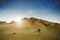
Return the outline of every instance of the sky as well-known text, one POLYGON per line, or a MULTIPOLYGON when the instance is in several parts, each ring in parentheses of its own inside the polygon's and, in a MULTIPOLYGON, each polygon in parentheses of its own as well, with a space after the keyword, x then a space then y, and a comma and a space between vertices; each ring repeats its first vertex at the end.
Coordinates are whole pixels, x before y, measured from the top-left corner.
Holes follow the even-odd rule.
POLYGON ((50 21, 55 22, 56 22, 60 23, 60 0, 0 0, 0 21, 9 21, 18 19, 26 17, 33 17, 41 19, 50 21))

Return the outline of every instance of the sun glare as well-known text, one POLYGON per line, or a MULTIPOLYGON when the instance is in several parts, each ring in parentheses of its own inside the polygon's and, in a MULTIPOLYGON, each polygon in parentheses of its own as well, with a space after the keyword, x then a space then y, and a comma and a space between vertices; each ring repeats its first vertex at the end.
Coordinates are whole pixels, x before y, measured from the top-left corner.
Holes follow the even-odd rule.
POLYGON ((18 19, 13 20, 17 22, 20 23, 20 20, 18 19))
POLYGON ((12 21, 14 21, 18 23, 21 23, 22 22, 20 17, 16 17, 10 20, 5 21, 8 23, 10 23, 12 21))
POLYGON ((16 18, 13 20, 19 23, 21 23, 21 18, 16 18))

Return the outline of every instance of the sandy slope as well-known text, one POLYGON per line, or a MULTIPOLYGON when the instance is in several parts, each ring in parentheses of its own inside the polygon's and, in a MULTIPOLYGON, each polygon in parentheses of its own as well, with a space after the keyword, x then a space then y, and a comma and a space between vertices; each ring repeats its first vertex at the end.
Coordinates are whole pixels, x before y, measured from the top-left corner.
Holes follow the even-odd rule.
POLYGON ((22 18, 22 23, 20 24, 3 24, 1 25, 0 23, 0 40, 60 40, 60 24, 56 23, 49 22, 44 20, 33 18, 24 18, 23 20, 22 18), (39 31, 38 32, 38 30, 39 30, 39 31))

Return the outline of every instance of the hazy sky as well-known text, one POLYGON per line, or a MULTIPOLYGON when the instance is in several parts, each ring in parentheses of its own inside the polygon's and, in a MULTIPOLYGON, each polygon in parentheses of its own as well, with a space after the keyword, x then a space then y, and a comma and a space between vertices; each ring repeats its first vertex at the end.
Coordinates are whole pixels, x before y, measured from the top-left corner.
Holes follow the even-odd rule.
POLYGON ((18 19, 24 17, 34 17, 46 20, 50 21, 59 22, 60 24, 60 0, 0 0, 0 20, 3 20, 8 21, 18 19))

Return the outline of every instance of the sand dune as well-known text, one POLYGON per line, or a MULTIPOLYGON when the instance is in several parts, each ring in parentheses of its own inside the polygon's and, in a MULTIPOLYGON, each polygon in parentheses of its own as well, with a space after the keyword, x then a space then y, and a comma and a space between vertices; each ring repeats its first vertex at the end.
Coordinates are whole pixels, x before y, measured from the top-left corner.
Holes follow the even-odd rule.
POLYGON ((39 19, 32 17, 30 18, 24 18, 22 19, 22 23, 21 24, 13 23, 12 24, 10 23, 6 24, 8 23, 4 24, 0 24, 0 40, 60 40, 60 23, 57 23, 49 22, 45 20, 39 19))

